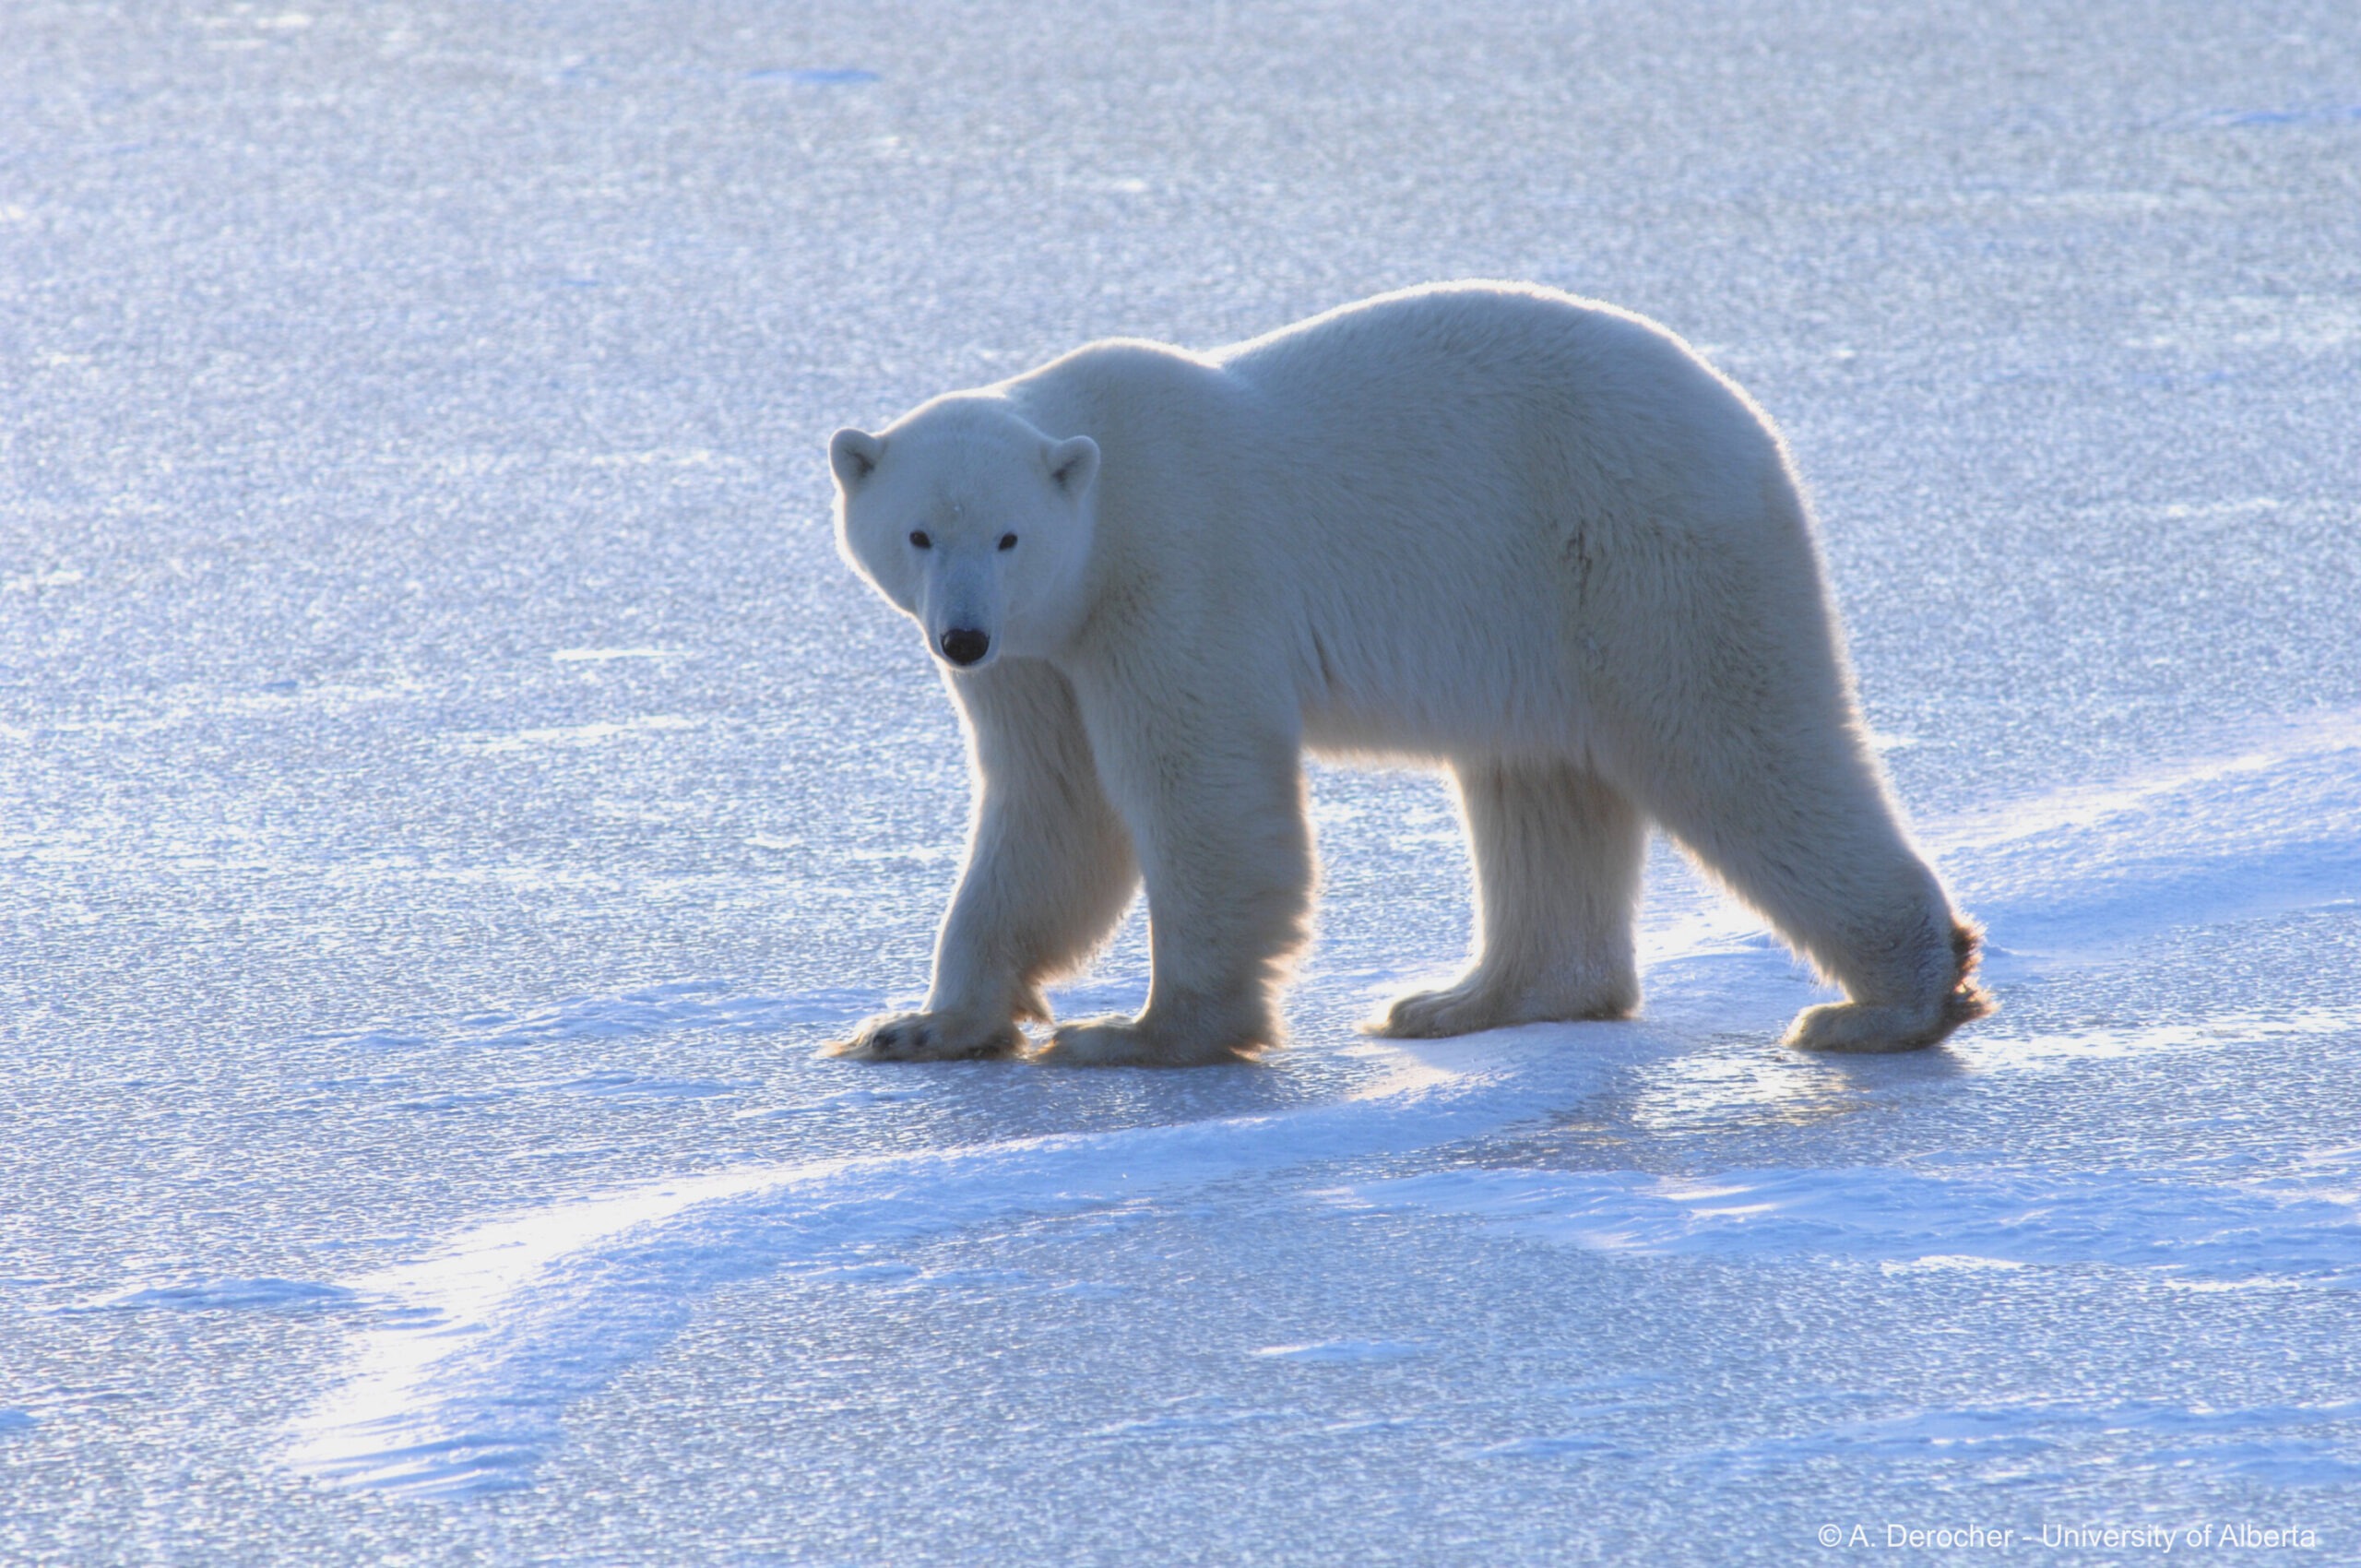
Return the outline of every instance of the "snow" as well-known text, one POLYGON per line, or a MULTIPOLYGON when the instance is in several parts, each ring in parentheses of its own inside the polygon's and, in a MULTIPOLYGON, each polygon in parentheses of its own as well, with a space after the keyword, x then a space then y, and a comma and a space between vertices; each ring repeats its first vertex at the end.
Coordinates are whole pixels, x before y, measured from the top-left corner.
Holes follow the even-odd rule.
POLYGON ((2361 1283, 2361 1221, 2351 1202, 2353 1170, 2346 1161, 2302 1178, 2205 1182, 2201 1169, 2167 1175, 2071 1175, 2043 1165, 2019 1170, 1980 1163, 1962 1172, 1865 1167, 1827 1170, 1749 1169, 1675 1179, 1620 1170, 1568 1174, 1514 1170, 1457 1170, 1360 1185, 1349 1198, 1375 1208, 1494 1217, 1538 1235, 1598 1251, 1663 1255, 1772 1256, 1808 1253, 1883 1262, 1886 1269, 2100 1265, 2118 1269, 2154 1269, 2192 1289, 2349 1288, 2361 1283))
MULTIPOLYGON (((1437 1046, 1372 1087, 1335 1103, 1269 1116, 1226 1118, 723 1172, 686 1182, 659 1181, 530 1212, 468 1232, 424 1263, 359 1282, 358 1289, 397 1309, 397 1322, 364 1336, 344 1384, 303 1421, 295 1463, 318 1474, 408 1490, 469 1491, 498 1482, 552 1442, 563 1408, 678 1328, 684 1303, 727 1281, 792 1267, 901 1280, 919 1271, 875 1256, 923 1238, 1086 1214, 1121 1211, 1227 1178, 1375 1153, 1398 1154, 1534 1115, 1565 1092, 1564 1071, 1595 1072, 1596 1063, 1494 1061, 1487 1042, 1437 1046)), ((1403 1346, 1335 1342, 1257 1351, 1301 1361, 1393 1359, 1403 1346)))
MULTIPOLYGON (((2361 356, 2361 43, 2343 6, 1538 6, 782 7, 744 0, 110 7, 29 0, 0 53, 0 1557, 86 1562, 1809 1562, 1825 1526, 2015 1529, 2019 1557, 2124 1561, 2037 1543, 2068 1528, 2311 1531, 2306 1561, 2361 1552, 2361 564, 2352 420, 2361 356), (1649 312, 1701 343, 1781 420, 1815 489, 1872 725, 1922 837, 1990 933, 1999 1015, 1919 1057, 1824 1062, 1772 1043, 1819 989, 1665 848, 1651 861, 1644 1018, 1394 1048, 1350 1026, 1465 945, 1465 865, 1442 790, 1425 775, 1314 769, 1324 889, 1289 1051, 1271 1065, 1176 1075, 849 1064, 813 1055, 847 1022, 919 992, 967 802, 955 725, 913 638, 832 557, 825 435, 1113 332, 1214 345, 1389 286, 1462 276, 1529 277, 1649 312)), ((1135 1006, 1147 982, 1138 914, 1062 1012, 1135 1006)))

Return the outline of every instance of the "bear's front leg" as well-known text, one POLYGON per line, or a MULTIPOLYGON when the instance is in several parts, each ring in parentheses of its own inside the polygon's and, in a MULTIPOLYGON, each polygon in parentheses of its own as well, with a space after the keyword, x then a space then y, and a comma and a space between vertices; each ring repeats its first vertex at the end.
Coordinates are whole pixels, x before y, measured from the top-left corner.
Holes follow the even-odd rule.
POLYGON ((942 1061, 1005 1056, 1023 1049, 1018 1019, 1047 1019, 1041 980, 1077 965, 1116 923, 1138 882, 1126 828, 1101 788, 1070 688, 1062 676, 1038 660, 1007 659, 983 670, 947 677, 967 722, 977 799, 965 868, 938 937, 931 986, 922 1010, 866 1019, 850 1038, 824 1047, 825 1054, 867 1061, 942 1061))
POLYGON ((1278 722, 1224 732, 1173 727, 1157 731, 1140 722, 1145 705, 1128 703, 1086 708, 1101 773, 1138 849, 1149 905, 1152 976, 1147 1005, 1135 1018, 1095 1017, 1060 1027, 1039 1059, 1053 1064, 1191 1066, 1244 1060, 1284 1041, 1273 993, 1305 933, 1312 867, 1299 745, 1278 722))

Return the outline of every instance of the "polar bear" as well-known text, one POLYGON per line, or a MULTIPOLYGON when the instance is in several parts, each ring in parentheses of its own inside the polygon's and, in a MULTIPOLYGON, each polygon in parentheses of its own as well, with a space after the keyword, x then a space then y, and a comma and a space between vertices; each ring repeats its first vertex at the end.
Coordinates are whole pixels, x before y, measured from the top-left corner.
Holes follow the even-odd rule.
POLYGON ((1144 1011, 1056 1027, 1045 1061, 1175 1065, 1238 1060, 1283 1042, 1275 993, 1305 935, 1314 870, 1301 760, 1305 751, 1442 763, 1452 774, 1472 849, 1477 933, 1472 961, 1453 983, 1395 999, 1372 1033, 1429 1038, 1548 1020, 1625 1018, 1641 1002, 1632 932, 1647 825, 1659 824, 1846 996, 1800 1014, 1785 1039, 1805 1050, 1880 1051, 1928 1046, 1991 1005, 1972 978, 1979 940, 1913 845, 1865 735, 1807 507, 1782 440, 1760 409, 1667 329, 1622 310, 1534 286, 1461 282, 1379 296, 1208 354, 1136 339, 1096 342, 1014 379, 932 399, 874 434, 846 428, 831 439, 839 550, 850 566, 921 628, 965 723, 976 795, 964 870, 939 935, 931 990, 920 1011, 870 1019, 830 1051, 866 1059, 958 1059, 1021 1051, 1020 1020, 1050 1021, 1042 983, 1086 960, 1145 883, 1153 971, 1144 1011))

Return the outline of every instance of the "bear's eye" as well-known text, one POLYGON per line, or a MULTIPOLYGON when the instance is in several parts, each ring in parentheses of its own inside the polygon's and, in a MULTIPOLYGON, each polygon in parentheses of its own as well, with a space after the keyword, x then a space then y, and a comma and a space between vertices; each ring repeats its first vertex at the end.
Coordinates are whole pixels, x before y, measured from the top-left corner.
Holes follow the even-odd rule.
POLYGON ((998 543, 998 549, 1004 552, 1014 549, 1017 543, 1017 536, 1013 532, 1003 535, 998 543))
POLYGON ((914 530, 908 536, 909 542, 918 549, 926 550, 931 547, 931 537, 924 530, 914 530))

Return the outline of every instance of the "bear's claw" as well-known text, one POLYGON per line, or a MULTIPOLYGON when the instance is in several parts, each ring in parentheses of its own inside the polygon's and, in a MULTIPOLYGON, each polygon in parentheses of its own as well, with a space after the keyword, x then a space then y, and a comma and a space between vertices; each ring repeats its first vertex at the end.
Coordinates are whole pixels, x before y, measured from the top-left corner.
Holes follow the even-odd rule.
POLYGON ((981 1023, 944 1014, 909 1013, 877 1016, 864 1021, 849 1039, 829 1042, 821 1049, 824 1055, 852 1060, 912 1062, 971 1060, 1010 1056, 1021 1050, 1024 1039, 1013 1022, 981 1023))

